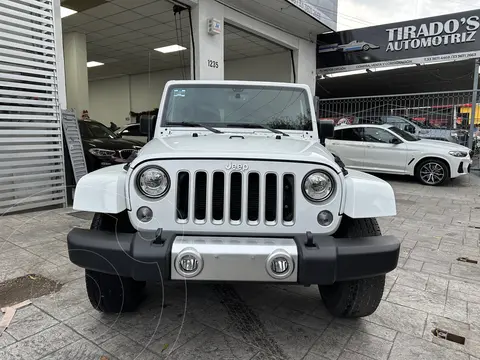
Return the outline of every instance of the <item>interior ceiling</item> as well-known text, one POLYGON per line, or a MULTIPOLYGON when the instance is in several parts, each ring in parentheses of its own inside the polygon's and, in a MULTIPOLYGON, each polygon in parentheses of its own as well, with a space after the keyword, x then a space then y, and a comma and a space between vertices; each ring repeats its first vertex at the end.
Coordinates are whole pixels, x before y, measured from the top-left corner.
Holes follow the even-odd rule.
MULTIPOLYGON (((76 32, 86 33, 87 42, 87 55, 88 61, 98 61, 106 65, 88 68, 89 80, 93 80, 123 75, 144 73, 181 67, 182 62, 185 67, 190 67, 190 27, 187 10, 174 16, 172 3, 165 0, 87 0, 66 0, 61 4, 74 9, 80 9, 78 13, 62 19, 63 33, 76 32), (153 49, 174 44, 183 45, 188 50, 166 54, 155 51, 153 49), (90 4, 89 8, 85 9, 86 2, 90 4)), ((288 50, 276 44, 226 23, 224 27, 225 47, 225 60, 234 60, 249 57, 267 55, 286 51, 288 50)))

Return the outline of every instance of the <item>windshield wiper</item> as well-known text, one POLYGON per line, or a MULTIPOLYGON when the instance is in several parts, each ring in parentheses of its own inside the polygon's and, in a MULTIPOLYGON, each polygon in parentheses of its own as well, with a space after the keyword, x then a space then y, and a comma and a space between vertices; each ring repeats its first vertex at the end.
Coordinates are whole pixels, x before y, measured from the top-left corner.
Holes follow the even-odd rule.
POLYGON ((223 133, 223 132, 217 129, 201 123, 187 122, 171 122, 173 123, 168 123, 168 125, 180 125, 192 127, 202 127, 214 133, 219 134, 223 133))
POLYGON ((270 131, 274 133, 283 135, 284 136, 289 136, 288 134, 276 129, 268 127, 268 126, 262 124, 248 123, 232 123, 230 124, 226 124, 227 127, 231 127, 250 128, 262 128, 270 131))

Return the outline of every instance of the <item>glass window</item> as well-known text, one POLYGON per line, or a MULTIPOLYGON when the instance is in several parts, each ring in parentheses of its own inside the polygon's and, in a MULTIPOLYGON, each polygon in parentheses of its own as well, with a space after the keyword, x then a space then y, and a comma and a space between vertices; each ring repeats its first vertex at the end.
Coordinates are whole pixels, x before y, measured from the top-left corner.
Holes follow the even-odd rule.
POLYGON ((398 135, 404 139, 408 141, 418 141, 419 139, 419 138, 409 133, 394 126, 390 127, 388 129, 398 135))
POLYGON ((306 90, 297 88, 283 87, 269 87, 253 86, 237 87, 229 85, 215 85, 190 85, 181 87, 175 86, 170 88, 167 96, 165 109, 162 121, 162 126, 182 126, 182 122, 198 123, 218 127, 227 127, 237 124, 262 125, 277 129, 312 131, 312 113, 306 90))
POLYGON ((334 131, 334 139, 338 140, 349 141, 362 141, 362 128, 359 127, 355 128, 339 129, 334 131))
POLYGON ((369 142, 384 143, 392 143, 393 138, 397 138, 394 135, 387 131, 383 129, 370 127, 366 127, 365 129, 364 127, 364 137, 365 141, 369 142))
POLYGON ((81 136, 87 138, 117 138, 117 136, 109 129, 104 125, 100 123, 96 122, 84 121, 78 121, 79 125, 81 136))
POLYGON ((139 125, 135 124, 137 125, 132 125, 125 128, 121 133, 122 135, 133 136, 141 136, 139 125))

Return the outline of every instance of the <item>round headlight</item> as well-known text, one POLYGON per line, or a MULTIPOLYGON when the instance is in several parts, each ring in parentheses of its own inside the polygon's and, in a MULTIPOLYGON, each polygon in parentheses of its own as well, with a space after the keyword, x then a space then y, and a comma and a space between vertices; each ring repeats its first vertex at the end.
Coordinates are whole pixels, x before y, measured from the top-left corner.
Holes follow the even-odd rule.
POLYGON ((305 197, 309 200, 317 202, 324 201, 330 197, 333 193, 335 188, 334 182, 330 175, 324 172, 320 171, 315 171, 306 175, 303 182, 303 192, 305 197))
POLYGON ((159 167, 147 167, 140 172, 137 177, 137 186, 140 192, 144 195, 151 198, 157 198, 161 197, 167 193, 169 189, 170 185, 170 180, 166 171, 159 167))

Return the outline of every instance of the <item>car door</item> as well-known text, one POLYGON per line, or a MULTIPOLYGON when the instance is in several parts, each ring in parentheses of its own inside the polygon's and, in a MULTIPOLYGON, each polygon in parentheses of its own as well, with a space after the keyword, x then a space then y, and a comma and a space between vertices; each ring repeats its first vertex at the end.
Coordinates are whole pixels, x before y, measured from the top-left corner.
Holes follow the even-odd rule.
POLYGON ((364 165, 365 171, 405 174, 406 167, 407 155, 408 152, 406 143, 400 138, 384 128, 378 127, 365 127, 363 133, 363 138, 366 143, 364 165))
POLYGON ((354 169, 362 169, 363 167, 365 144, 362 140, 362 127, 353 127, 341 128, 341 127, 334 130, 334 139, 327 139, 326 144, 327 149, 334 154, 340 157, 343 162, 344 162, 345 166, 354 169))

